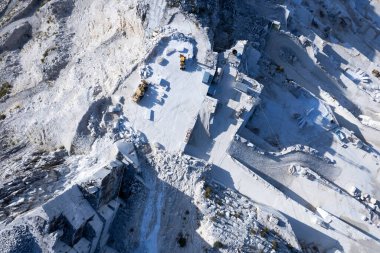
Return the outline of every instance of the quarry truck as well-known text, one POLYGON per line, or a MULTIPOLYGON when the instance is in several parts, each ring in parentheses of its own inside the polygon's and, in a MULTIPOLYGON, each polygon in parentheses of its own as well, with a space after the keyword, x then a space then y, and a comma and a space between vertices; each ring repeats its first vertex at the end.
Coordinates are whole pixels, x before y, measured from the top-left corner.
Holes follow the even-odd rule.
POLYGON ((148 84, 145 80, 141 80, 141 82, 138 86, 137 89, 132 97, 133 101, 137 103, 138 102, 139 102, 144 95, 146 90, 148 86, 148 84))
POLYGON ((186 57, 184 55, 180 54, 180 68, 181 70, 185 70, 185 65, 186 57))

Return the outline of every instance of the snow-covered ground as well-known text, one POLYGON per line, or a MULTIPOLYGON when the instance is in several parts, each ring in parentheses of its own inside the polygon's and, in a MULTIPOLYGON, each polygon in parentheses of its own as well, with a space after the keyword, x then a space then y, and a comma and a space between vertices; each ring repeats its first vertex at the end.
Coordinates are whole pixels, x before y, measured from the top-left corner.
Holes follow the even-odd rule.
POLYGON ((167 37, 162 39, 158 42, 158 46, 154 50, 154 55, 145 60, 146 65, 142 66, 141 72, 148 72, 145 80, 149 83, 148 88, 143 98, 137 103, 133 103, 132 96, 141 80, 145 76, 140 76, 138 72, 126 79, 124 83, 116 94, 126 98, 125 115, 131 123, 133 127, 143 132, 151 143, 157 142, 161 144, 168 150, 172 152, 178 152, 182 150, 185 140, 187 131, 193 127, 196 117, 207 92, 208 86, 202 83, 203 74, 208 68, 197 64, 197 59, 203 59, 206 55, 200 55, 197 48, 199 44, 204 46, 205 42, 199 42, 192 38, 180 33, 175 33, 167 37), (180 70, 180 63, 179 58, 180 54, 184 54, 187 58, 185 71, 180 70))
POLYGON ((376 1, 319 1, 297 0, 263 1, 237 0, 221 1, 161 0, 95 1, 73 0, 28 1, 6 0, 0 3, 0 168, 0 252, 49 251, 76 252, 286 252, 292 250, 306 252, 378 252, 380 248, 380 137, 380 57, 380 3, 376 1), (132 96, 143 79, 149 84, 141 101, 133 102, 132 96), (186 57, 185 70, 180 70, 180 54, 186 57), (205 72, 217 76, 205 81, 205 72))

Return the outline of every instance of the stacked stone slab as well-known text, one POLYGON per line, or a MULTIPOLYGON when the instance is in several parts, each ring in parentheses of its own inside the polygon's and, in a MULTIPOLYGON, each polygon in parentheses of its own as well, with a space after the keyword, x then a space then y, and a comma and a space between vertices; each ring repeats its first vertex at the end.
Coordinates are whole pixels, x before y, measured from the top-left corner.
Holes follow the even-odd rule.
POLYGON ((109 236, 108 233, 109 228, 115 216, 120 204, 117 199, 123 178, 124 172, 126 168, 125 164, 119 161, 113 161, 107 166, 102 168, 95 172, 93 176, 79 187, 75 186, 42 207, 48 210, 48 217, 52 217, 51 226, 57 229, 62 229, 62 235, 56 245, 54 250, 61 252, 100 252, 106 245, 109 236))
POLYGON ((98 170, 94 174, 90 179, 85 182, 81 184, 81 189, 85 197, 89 202, 94 209, 97 209, 103 206, 118 196, 123 177, 125 166, 122 162, 118 161, 112 161, 111 164, 98 170))
MULTIPOLYGON (((17 236, 17 228, 22 224, 26 225, 31 232, 27 235, 35 241, 35 245, 39 247, 44 252, 76 253, 83 252, 103 252, 106 247, 109 236, 108 232, 118 210, 120 203, 118 196, 123 181, 128 182, 123 178, 128 166, 119 161, 113 161, 107 166, 101 168, 95 172, 91 178, 79 186, 75 185, 30 213, 18 218, 6 227, 8 231, 15 231, 14 233, 6 232, 0 234, 1 241, 12 241, 21 236, 16 242, 22 243, 18 247, 25 248, 24 242, 28 242, 31 240, 23 240, 24 234, 17 236), (28 221, 37 219, 41 219, 38 226, 28 221), (49 245, 44 245, 44 238, 49 236, 49 245)), ((11 252, 7 246, 0 243, 0 252, 11 252)))

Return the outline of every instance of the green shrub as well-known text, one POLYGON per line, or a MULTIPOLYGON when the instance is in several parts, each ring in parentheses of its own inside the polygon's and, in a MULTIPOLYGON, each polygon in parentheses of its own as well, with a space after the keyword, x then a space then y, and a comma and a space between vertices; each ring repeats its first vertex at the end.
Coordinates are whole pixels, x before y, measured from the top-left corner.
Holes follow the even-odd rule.
POLYGON ((183 235, 181 232, 178 236, 177 241, 178 245, 182 248, 186 246, 187 242, 187 240, 183 235))
POLYGON ((210 197, 211 199, 212 190, 213 189, 209 186, 208 185, 205 189, 204 197, 209 199, 210 197))
POLYGON ((267 235, 269 231, 270 230, 266 227, 264 227, 260 232, 261 237, 265 238, 267 235))
POLYGON ((250 232, 252 235, 256 235, 257 233, 257 232, 253 227, 252 229, 251 227, 250 232))
POLYGON ((11 85, 7 82, 6 82, 2 84, 0 88, 0 98, 4 97, 5 95, 9 94, 12 87, 12 85, 11 85))
POLYGON ((283 73, 284 72, 284 68, 280 66, 278 66, 277 65, 276 70, 278 73, 283 73))
POLYGON ((214 242, 213 247, 217 249, 222 248, 224 248, 224 244, 219 241, 215 241, 217 242, 214 242))
POLYGON ((273 240, 272 243, 272 249, 276 251, 278 248, 278 242, 275 240, 273 240))
POLYGON ((45 60, 47 56, 48 56, 50 52, 55 50, 58 48, 55 46, 52 47, 47 49, 46 48, 45 52, 44 52, 42 57, 41 60, 42 63, 45 63, 45 60))

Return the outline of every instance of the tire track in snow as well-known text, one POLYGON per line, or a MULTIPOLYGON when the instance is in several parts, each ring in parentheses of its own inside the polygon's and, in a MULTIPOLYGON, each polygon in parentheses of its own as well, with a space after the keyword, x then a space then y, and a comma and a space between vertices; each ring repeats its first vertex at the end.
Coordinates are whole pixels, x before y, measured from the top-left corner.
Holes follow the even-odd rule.
POLYGON ((158 234, 160 230, 161 224, 161 213, 163 202, 163 195, 164 195, 162 187, 160 187, 160 191, 158 194, 157 200, 156 203, 156 211, 155 209, 156 217, 156 222, 152 230, 147 239, 146 243, 149 252, 157 251, 158 247, 157 245, 158 239, 158 234))
POLYGON ((158 244, 157 246, 158 238, 158 234, 160 230, 161 222, 161 211, 163 204, 164 195, 163 190, 163 186, 157 183, 156 179, 147 180, 147 185, 151 185, 156 186, 149 189, 149 192, 145 207, 143 216, 141 224, 140 235, 140 244, 136 252, 143 253, 154 253, 158 252, 158 244))

